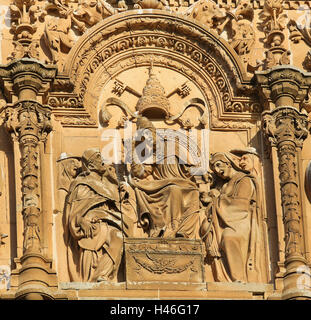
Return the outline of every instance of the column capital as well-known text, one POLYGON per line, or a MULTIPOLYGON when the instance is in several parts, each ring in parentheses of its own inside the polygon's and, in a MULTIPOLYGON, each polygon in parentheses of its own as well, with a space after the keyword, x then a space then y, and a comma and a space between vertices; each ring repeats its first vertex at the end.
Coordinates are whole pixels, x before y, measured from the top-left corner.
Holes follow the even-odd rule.
POLYGON ((45 141, 48 134, 52 131, 51 116, 51 109, 47 106, 42 106, 39 102, 31 100, 24 100, 16 102, 12 107, 8 107, 5 111, 6 112, 5 121, 5 126, 9 133, 21 143, 26 139, 34 138, 37 142, 40 141, 45 141))
POLYGON ((278 107, 271 111, 264 111, 262 115, 262 127, 264 135, 267 137, 273 147, 274 146, 279 147, 281 144, 286 142, 291 144, 295 147, 301 148, 305 139, 307 138, 308 134, 308 128, 309 124, 307 115, 300 112, 293 107, 283 106, 285 107, 278 107))
POLYGON ((3 83, 5 83, 8 90, 9 95, 15 94, 19 100, 27 99, 31 99, 36 100, 37 94, 41 91, 48 91, 49 87, 49 83, 52 83, 56 76, 57 70, 56 66, 49 66, 45 65, 34 59, 25 58, 20 60, 14 61, 6 65, 0 65, 0 78, 3 83))
POLYGON ((299 105, 304 99, 308 91, 311 84, 311 73, 306 73, 292 66, 277 66, 268 70, 257 72, 255 74, 256 81, 259 89, 259 92, 265 104, 265 109, 273 109, 268 105, 272 102, 276 107, 287 106, 291 106, 299 109, 299 105))

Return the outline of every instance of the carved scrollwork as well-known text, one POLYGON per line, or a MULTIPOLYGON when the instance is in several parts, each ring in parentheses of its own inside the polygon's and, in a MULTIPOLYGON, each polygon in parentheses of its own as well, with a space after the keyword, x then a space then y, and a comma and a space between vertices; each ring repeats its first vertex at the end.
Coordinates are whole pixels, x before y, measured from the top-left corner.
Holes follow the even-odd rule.
POLYGON ((157 274, 164 274, 162 273, 170 274, 181 273, 183 272, 192 266, 193 266, 194 262, 195 261, 191 260, 189 262, 179 265, 178 266, 177 260, 179 259, 175 258, 162 258, 161 256, 157 257, 155 254, 149 253, 147 252, 145 256, 145 257, 132 256, 138 265, 152 273, 157 274))
MULTIPOLYGON (((169 49, 174 49, 178 48, 178 52, 182 52, 186 54, 192 51, 191 58, 195 57, 196 55, 198 63, 203 63, 205 68, 209 74, 213 79, 219 90, 223 96, 223 100, 225 104, 226 98, 230 96, 228 84, 221 72, 217 67, 214 61, 213 61, 202 53, 190 46, 189 43, 183 42, 177 42, 171 39, 167 43, 169 49)), ((90 81, 92 73, 96 72, 96 71, 101 65, 96 63, 96 64, 91 61, 86 68, 79 89, 79 98, 83 100, 85 93, 87 89, 88 82, 90 81)), ((117 81, 115 82, 114 91, 119 97, 128 87, 121 83, 117 81)), ((104 61, 108 58, 107 55, 107 49, 103 52, 99 52, 94 59, 98 61, 104 61), (102 55, 105 54, 105 57, 102 55)), ((149 40, 144 43, 147 47, 155 43, 157 37, 153 36, 144 36, 149 40)), ((257 108, 248 108, 243 105, 243 110, 247 112, 257 112, 259 108, 257 104, 257 108)), ((238 108, 232 108, 228 106, 224 109, 229 112, 239 112, 238 108)), ((117 53, 110 49, 109 54, 117 53)), ((137 36, 132 37, 135 39, 137 36)), ((137 43, 134 40, 133 43, 137 43)), ((181 92, 182 89, 178 91, 181 92)))
POLYGON ((82 104, 81 103, 77 97, 71 96, 67 94, 62 94, 64 95, 49 95, 47 103, 51 108, 82 108, 82 104))
POLYGON ((200 124, 201 123, 204 127, 209 125, 208 124, 209 118, 208 114, 208 110, 204 103, 205 102, 200 99, 196 98, 190 100, 185 103, 182 109, 177 115, 169 117, 166 121, 180 121, 183 127, 190 128, 194 126, 194 125, 190 123, 190 119, 188 122, 184 122, 181 118, 183 114, 184 114, 186 110, 192 107, 196 107, 197 108, 201 111, 201 115, 199 119, 198 119, 200 124))

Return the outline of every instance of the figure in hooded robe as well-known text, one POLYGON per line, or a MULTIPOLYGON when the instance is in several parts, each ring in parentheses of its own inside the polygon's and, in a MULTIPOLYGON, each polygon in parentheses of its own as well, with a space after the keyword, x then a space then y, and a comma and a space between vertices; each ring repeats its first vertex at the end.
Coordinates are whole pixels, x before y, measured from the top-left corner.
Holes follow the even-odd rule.
POLYGON ((263 270, 264 252, 262 228, 262 219, 260 209, 260 196, 258 184, 256 178, 247 171, 239 168, 239 159, 233 154, 228 152, 226 153, 216 153, 212 155, 210 162, 210 166, 216 175, 223 180, 223 184, 219 192, 215 191, 210 193, 212 194, 213 226, 211 233, 207 237, 209 255, 214 259, 212 264, 216 281, 245 282, 263 282, 263 270))
POLYGON ((123 238, 130 235, 133 228, 133 221, 126 215, 121 213, 121 199, 118 188, 118 182, 115 170, 113 166, 104 162, 100 153, 97 149, 87 149, 82 156, 82 173, 71 183, 66 209, 67 225, 70 232, 67 245, 68 250, 67 252, 70 280, 80 282, 109 281, 117 281, 117 277, 123 252, 123 238))

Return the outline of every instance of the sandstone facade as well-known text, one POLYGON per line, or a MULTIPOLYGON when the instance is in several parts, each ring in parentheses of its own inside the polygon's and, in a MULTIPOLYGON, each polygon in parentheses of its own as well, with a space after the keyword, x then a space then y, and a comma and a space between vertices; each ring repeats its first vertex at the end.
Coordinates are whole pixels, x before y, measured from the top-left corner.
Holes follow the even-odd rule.
POLYGON ((189 0, 185 1, 157 0, 0 0, 1 19, 0 54, 0 206, 0 299, 57 300, 142 298, 209 299, 311 299, 311 171, 310 104, 311 68, 310 1, 272 0, 189 0))

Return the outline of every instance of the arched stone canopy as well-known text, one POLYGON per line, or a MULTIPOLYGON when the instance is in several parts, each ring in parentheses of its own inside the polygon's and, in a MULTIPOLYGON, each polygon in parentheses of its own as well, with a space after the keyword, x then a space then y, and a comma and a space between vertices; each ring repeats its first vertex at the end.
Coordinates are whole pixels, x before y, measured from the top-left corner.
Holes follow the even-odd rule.
POLYGON ((0 200, 3 210, 0 226, 1 265, 9 290, 0 290, 0 299, 104 299, 133 297, 144 298, 147 289, 152 298, 174 298, 293 299, 310 298, 310 204, 308 171, 311 155, 309 128, 311 105, 310 74, 301 70, 311 71, 310 38, 302 21, 307 18, 294 1, 200 0, 196 1, 171 1, 164 7, 164 0, 117 1, 9 0, 6 7, 12 19, 3 30, 1 58, 0 75, 1 138, 4 144, 0 149, 2 178, 0 200), (141 128, 150 138, 142 155, 133 146, 145 146, 135 135, 141 128), (154 150, 154 133, 158 141, 153 163, 136 163, 150 150, 154 150), (98 239, 88 232, 89 219, 93 230, 106 219, 110 222, 111 229, 102 223, 98 239), (187 169, 197 169, 196 158, 206 160, 209 170, 191 171, 188 178, 187 169), (237 221, 234 234, 225 226, 225 214, 237 221), (172 149, 181 161, 166 164, 159 160, 170 159, 172 149), (86 273, 79 271, 80 248, 86 254, 82 268, 86 273), (77 235, 67 222, 83 233, 81 243, 76 242, 77 235), (111 153, 116 169, 107 162, 111 153), (102 190, 111 190, 108 202, 102 190), (74 206, 75 201, 86 208, 74 206), (87 220, 80 219, 82 211, 87 220))
POLYGON ((96 25, 80 38, 70 52, 63 71, 75 85, 75 92, 92 119, 97 120, 98 101, 103 88, 110 80, 115 78, 123 71, 139 67, 149 67, 151 59, 154 66, 170 69, 182 75, 195 85, 202 93, 205 103, 209 110, 210 128, 249 129, 252 121, 258 119, 261 109, 259 101, 250 92, 252 91, 251 80, 246 73, 239 57, 226 41, 218 36, 213 30, 208 30, 193 20, 180 15, 159 10, 132 10, 105 19, 96 25))

